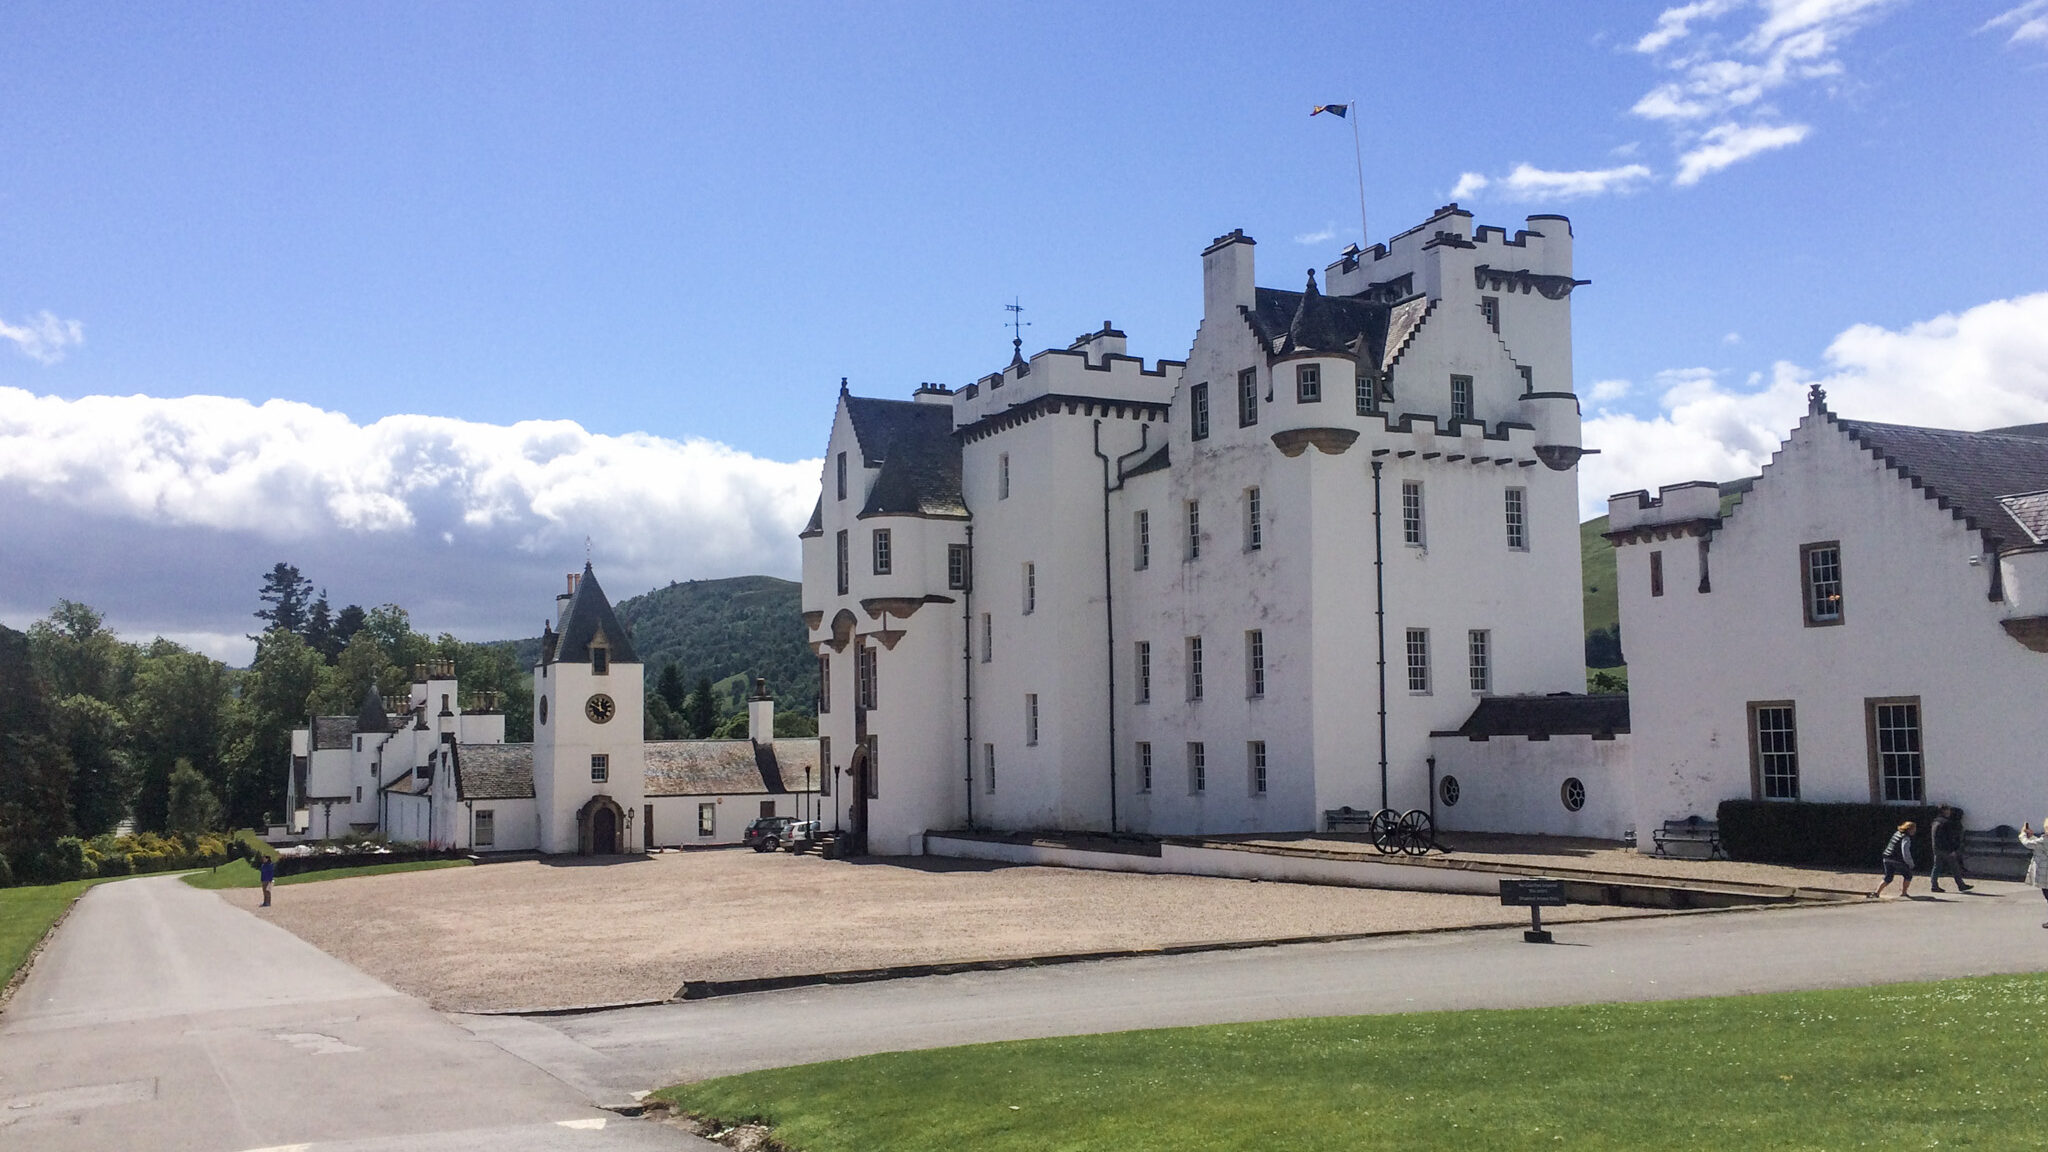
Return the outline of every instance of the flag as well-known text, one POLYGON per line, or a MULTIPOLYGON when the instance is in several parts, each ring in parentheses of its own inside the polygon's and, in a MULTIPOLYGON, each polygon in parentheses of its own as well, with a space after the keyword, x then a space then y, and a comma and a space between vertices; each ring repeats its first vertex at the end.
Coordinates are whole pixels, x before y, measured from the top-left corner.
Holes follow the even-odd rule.
POLYGON ((1314 107, 1311 116, 1328 112, 1340 118, 1347 117, 1349 104, 1328 104, 1314 107))

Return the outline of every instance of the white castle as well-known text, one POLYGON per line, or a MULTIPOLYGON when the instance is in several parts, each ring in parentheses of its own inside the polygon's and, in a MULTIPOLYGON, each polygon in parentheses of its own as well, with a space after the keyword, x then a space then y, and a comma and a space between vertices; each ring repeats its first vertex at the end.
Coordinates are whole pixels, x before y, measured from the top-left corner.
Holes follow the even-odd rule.
POLYGON ((1256 286, 1253 239, 1232 231, 1202 252, 1205 313, 1186 363, 1133 359, 1113 325, 1010 365, 957 391, 926 384, 905 402, 839 395, 816 512, 803 534, 804 616, 820 659, 822 755, 844 824, 875 853, 915 852, 926 828, 1083 829, 1178 834, 1316 829, 1332 808, 1423 807, 1431 798, 1431 736, 1465 725, 1480 698, 1584 691, 1578 504, 1579 406, 1571 387, 1572 230, 1564 216, 1536 215, 1511 236, 1451 204, 1389 242, 1346 253, 1298 291, 1256 286))

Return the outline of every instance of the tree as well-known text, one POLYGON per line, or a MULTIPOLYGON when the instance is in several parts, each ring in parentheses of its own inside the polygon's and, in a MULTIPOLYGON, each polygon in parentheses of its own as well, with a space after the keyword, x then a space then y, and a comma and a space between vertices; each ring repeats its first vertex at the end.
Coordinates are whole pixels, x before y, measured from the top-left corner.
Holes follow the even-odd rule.
POLYGON ((168 778, 167 830, 174 832, 196 834, 218 830, 222 820, 222 805, 205 778, 187 759, 178 758, 168 778))
POLYGON ((684 717, 691 736, 698 739, 711 738, 718 725, 719 711, 712 683, 708 676, 701 677, 687 700, 684 711, 684 717))
POLYGON ((407 611, 398 605, 387 603, 368 612, 360 634, 373 638, 384 653, 388 665, 397 671, 397 679, 380 679, 381 690, 387 695, 401 694, 410 686, 413 666, 423 663, 435 654, 433 646, 429 640, 412 629, 407 611))
POLYGON ((680 714, 685 710, 686 692, 680 667, 675 661, 670 660, 665 662, 658 677, 656 691, 659 697, 671 712, 680 714))
POLYGON ((130 812, 136 784, 127 723, 115 705, 80 693, 54 702, 52 708, 56 735, 65 748, 73 765, 68 802, 77 834, 87 838, 110 831, 130 812))
POLYGON ((364 626, 366 619, 366 612, 358 605, 351 604, 344 607, 337 614, 333 625, 332 646, 337 655, 364 626))
POLYGON ((815 737, 818 733, 816 719, 804 713, 789 711, 777 711, 774 716, 773 727, 773 735, 778 738, 796 738, 815 737))
POLYGON ((23 877, 40 875, 42 858, 58 839, 73 831, 69 811, 70 762, 64 748, 56 738, 47 695, 30 662, 27 636, 0 624, 0 854, 8 859, 13 873, 23 877))
POLYGON ((124 643, 104 627, 102 615, 89 606, 62 598, 46 619, 33 623, 28 634, 31 661, 52 699, 82 695, 117 705, 130 689, 137 659, 135 647, 124 643))
POLYGON ((305 643, 326 662, 331 663, 340 651, 340 645, 334 641, 334 622, 326 592, 323 587, 308 612, 304 635, 305 643))
POLYGON ((178 760, 186 760, 209 781, 216 795, 226 792, 228 761, 223 754, 235 732, 238 709, 235 674, 219 662, 159 637, 143 651, 132 694, 125 707, 141 781, 134 806, 137 823, 147 831, 165 828, 169 801, 168 780, 178 760))
POLYGON ((298 568, 279 561, 264 578, 259 598, 269 606, 254 613, 257 618, 269 621, 269 627, 302 634, 306 628, 312 582, 301 575, 298 568))
POLYGON ((321 676, 312 711, 322 715, 355 715, 367 690, 375 684, 381 694, 388 694, 386 686, 403 679, 403 673, 389 662, 383 649, 367 629, 357 633, 343 650, 331 668, 327 668, 321 676))
POLYGON ((284 787, 291 756, 291 731, 305 722, 326 668, 321 654, 299 636, 276 629, 259 638, 256 656, 242 682, 241 699, 247 719, 246 753, 234 761, 227 792, 229 814, 236 826, 254 826, 270 813, 283 811, 284 787))

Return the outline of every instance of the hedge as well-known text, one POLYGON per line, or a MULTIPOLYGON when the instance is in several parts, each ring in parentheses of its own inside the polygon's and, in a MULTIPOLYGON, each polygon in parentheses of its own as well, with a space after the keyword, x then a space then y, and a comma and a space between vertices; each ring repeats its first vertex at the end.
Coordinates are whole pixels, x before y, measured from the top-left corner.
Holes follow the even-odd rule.
POLYGON ((1914 860, 1923 870, 1932 860, 1929 835, 1939 806, 1725 800, 1718 805, 1717 816, 1722 845, 1732 859, 1757 862, 1839 866, 1877 869, 1885 844, 1900 823, 1911 820, 1917 825, 1913 841, 1914 860))
POLYGON ((230 859, 229 841, 222 834, 142 834, 124 837, 105 834, 86 840, 68 836, 20 851, 11 862, 11 868, 0 868, 0 884, 41 884, 216 866, 230 859))
POLYGON ((276 874, 281 877, 332 869, 435 860, 451 860, 467 858, 467 851, 452 849, 403 848, 395 850, 376 851, 365 848, 361 850, 326 852, 309 855, 279 855, 276 861, 276 874))

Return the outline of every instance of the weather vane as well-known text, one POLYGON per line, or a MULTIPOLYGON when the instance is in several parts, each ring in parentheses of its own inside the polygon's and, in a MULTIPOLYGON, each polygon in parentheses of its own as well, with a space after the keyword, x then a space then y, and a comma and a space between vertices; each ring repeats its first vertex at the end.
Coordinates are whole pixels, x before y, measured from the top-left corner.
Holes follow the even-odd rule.
POLYGON ((1021 321, 1021 314, 1024 310, 1020 302, 1020 298, 1013 297, 1013 303, 1003 307, 1012 314, 1012 319, 1005 325, 1013 328, 1013 363, 1022 363, 1021 350, 1021 327, 1031 326, 1031 322, 1021 321))

